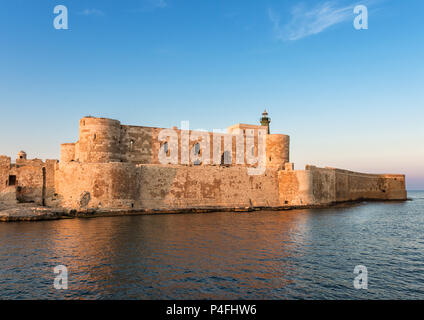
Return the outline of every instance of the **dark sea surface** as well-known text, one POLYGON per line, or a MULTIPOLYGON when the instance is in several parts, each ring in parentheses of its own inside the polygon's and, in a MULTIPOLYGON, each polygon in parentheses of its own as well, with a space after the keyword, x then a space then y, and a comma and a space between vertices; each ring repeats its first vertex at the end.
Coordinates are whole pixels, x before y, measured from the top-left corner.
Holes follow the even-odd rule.
POLYGON ((163 215, 113 217, 34 222, 0 223, 0 299, 424 299, 424 191, 411 191, 407 194, 413 201, 399 202, 369 202, 356 205, 344 205, 327 209, 252 212, 244 213, 171 214, 163 215), (68 290, 56 290, 53 286, 55 275, 52 269, 58 265, 68 266, 69 277, 68 290), (356 265, 365 265, 368 271, 368 289, 355 289, 352 282, 356 276, 353 272, 356 265))

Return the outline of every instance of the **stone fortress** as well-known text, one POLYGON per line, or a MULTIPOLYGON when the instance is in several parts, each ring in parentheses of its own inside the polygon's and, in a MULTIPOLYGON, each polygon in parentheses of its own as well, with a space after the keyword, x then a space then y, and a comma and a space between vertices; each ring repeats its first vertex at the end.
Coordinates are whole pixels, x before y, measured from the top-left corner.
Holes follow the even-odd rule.
POLYGON ((228 128, 226 133, 192 131, 187 128, 166 129, 151 127, 122 125, 119 121, 105 118, 85 117, 79 121, 79 141, 61 145, 60 160, 28 160, 25 152, 20 152, 14 164, 9 157, 0 156, 0 202, 12 204, 29 203, 76 212, 195 212, 219 210, 281 209, 304 207, 324 206, 341 202, 363 200, 406 200, 405 176, 398 174, 367 174, 327 167, 322 169, 308 164, 304 170, 295 170, 289 158, 290 136, 270 133, 270 120, 266 111, 262 114, 261 125, 237 124, 228 128), (257 168, 264 163, 264 170, 258 174, 253 174, 248 171, 257 168))

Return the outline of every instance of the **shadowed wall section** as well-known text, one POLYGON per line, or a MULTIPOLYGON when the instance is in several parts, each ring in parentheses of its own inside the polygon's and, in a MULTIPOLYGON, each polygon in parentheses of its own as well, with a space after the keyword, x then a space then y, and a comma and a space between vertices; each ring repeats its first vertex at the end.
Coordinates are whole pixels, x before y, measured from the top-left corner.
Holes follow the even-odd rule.
POLYGON ((405 186, 405 175, 377 174, 368 174, 333 168, 318 168, 314 166, 306 166, 306 170, 288 171, 279 171, 279 183, 280 203, 287 205, 292 205, 327 204, 346 201, 367 200, 405 200, 407 196, 405 186))

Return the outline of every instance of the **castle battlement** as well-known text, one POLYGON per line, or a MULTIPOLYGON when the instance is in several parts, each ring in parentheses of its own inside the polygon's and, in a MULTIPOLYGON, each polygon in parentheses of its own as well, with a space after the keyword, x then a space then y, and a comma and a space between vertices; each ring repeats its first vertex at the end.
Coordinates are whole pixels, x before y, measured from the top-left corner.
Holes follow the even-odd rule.
POLYGON ((263 132, 266 165, 282 169, 285 163, 289 161, 290 136, 281 134, 268 134, 268 127, 259 125, 237 124, 227 128, 227 133, 186 130, 174 128, 170 129, 153 127, 123 125, 117 120, 103 118, 85 117, 79 121, 79 140, 74 143, 66 143, 61 145, 61 163, 74 161, 84 163, 127 162, 138 164, 164 164, 161 160, 161 153, 169 153, 176 149, 176 157, 173 163, 184 165, 190 164, 203 165, 240 165, 250 166, 248 156, 258 157, 260 147, 259 132, 263 132))

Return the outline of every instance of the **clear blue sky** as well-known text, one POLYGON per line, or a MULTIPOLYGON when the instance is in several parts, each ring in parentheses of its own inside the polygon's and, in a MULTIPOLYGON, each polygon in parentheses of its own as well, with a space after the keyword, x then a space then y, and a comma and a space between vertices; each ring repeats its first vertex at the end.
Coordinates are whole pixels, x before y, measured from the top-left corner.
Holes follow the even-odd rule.
POLYGON ((59 143, 76 141, 78 137, 78 118, 88 115, 116 118, 125 124, 171 127, 189 119, 192 128, 224 128, 235 123, 256 123, 265 106, 272 117, 271 132, 289 134, 291 138, 291 158, 298 170, 306 164, 325 165, 367 172, 406 173, 409 188, 424 188, 424 4, 423 0, 311 1, 151 0, 108 1, 102 0, 45 1, 15 0, 1 0, 0 5, 0 153, 14 157, 23 148, 31 157, 59 158, 59 143), (355 4, 366 4, 369 11, 369 30, 355 30, 353 26, 355 4), (65 4, 69 11, 69 30, 53 29, 54 5, 65 4))

